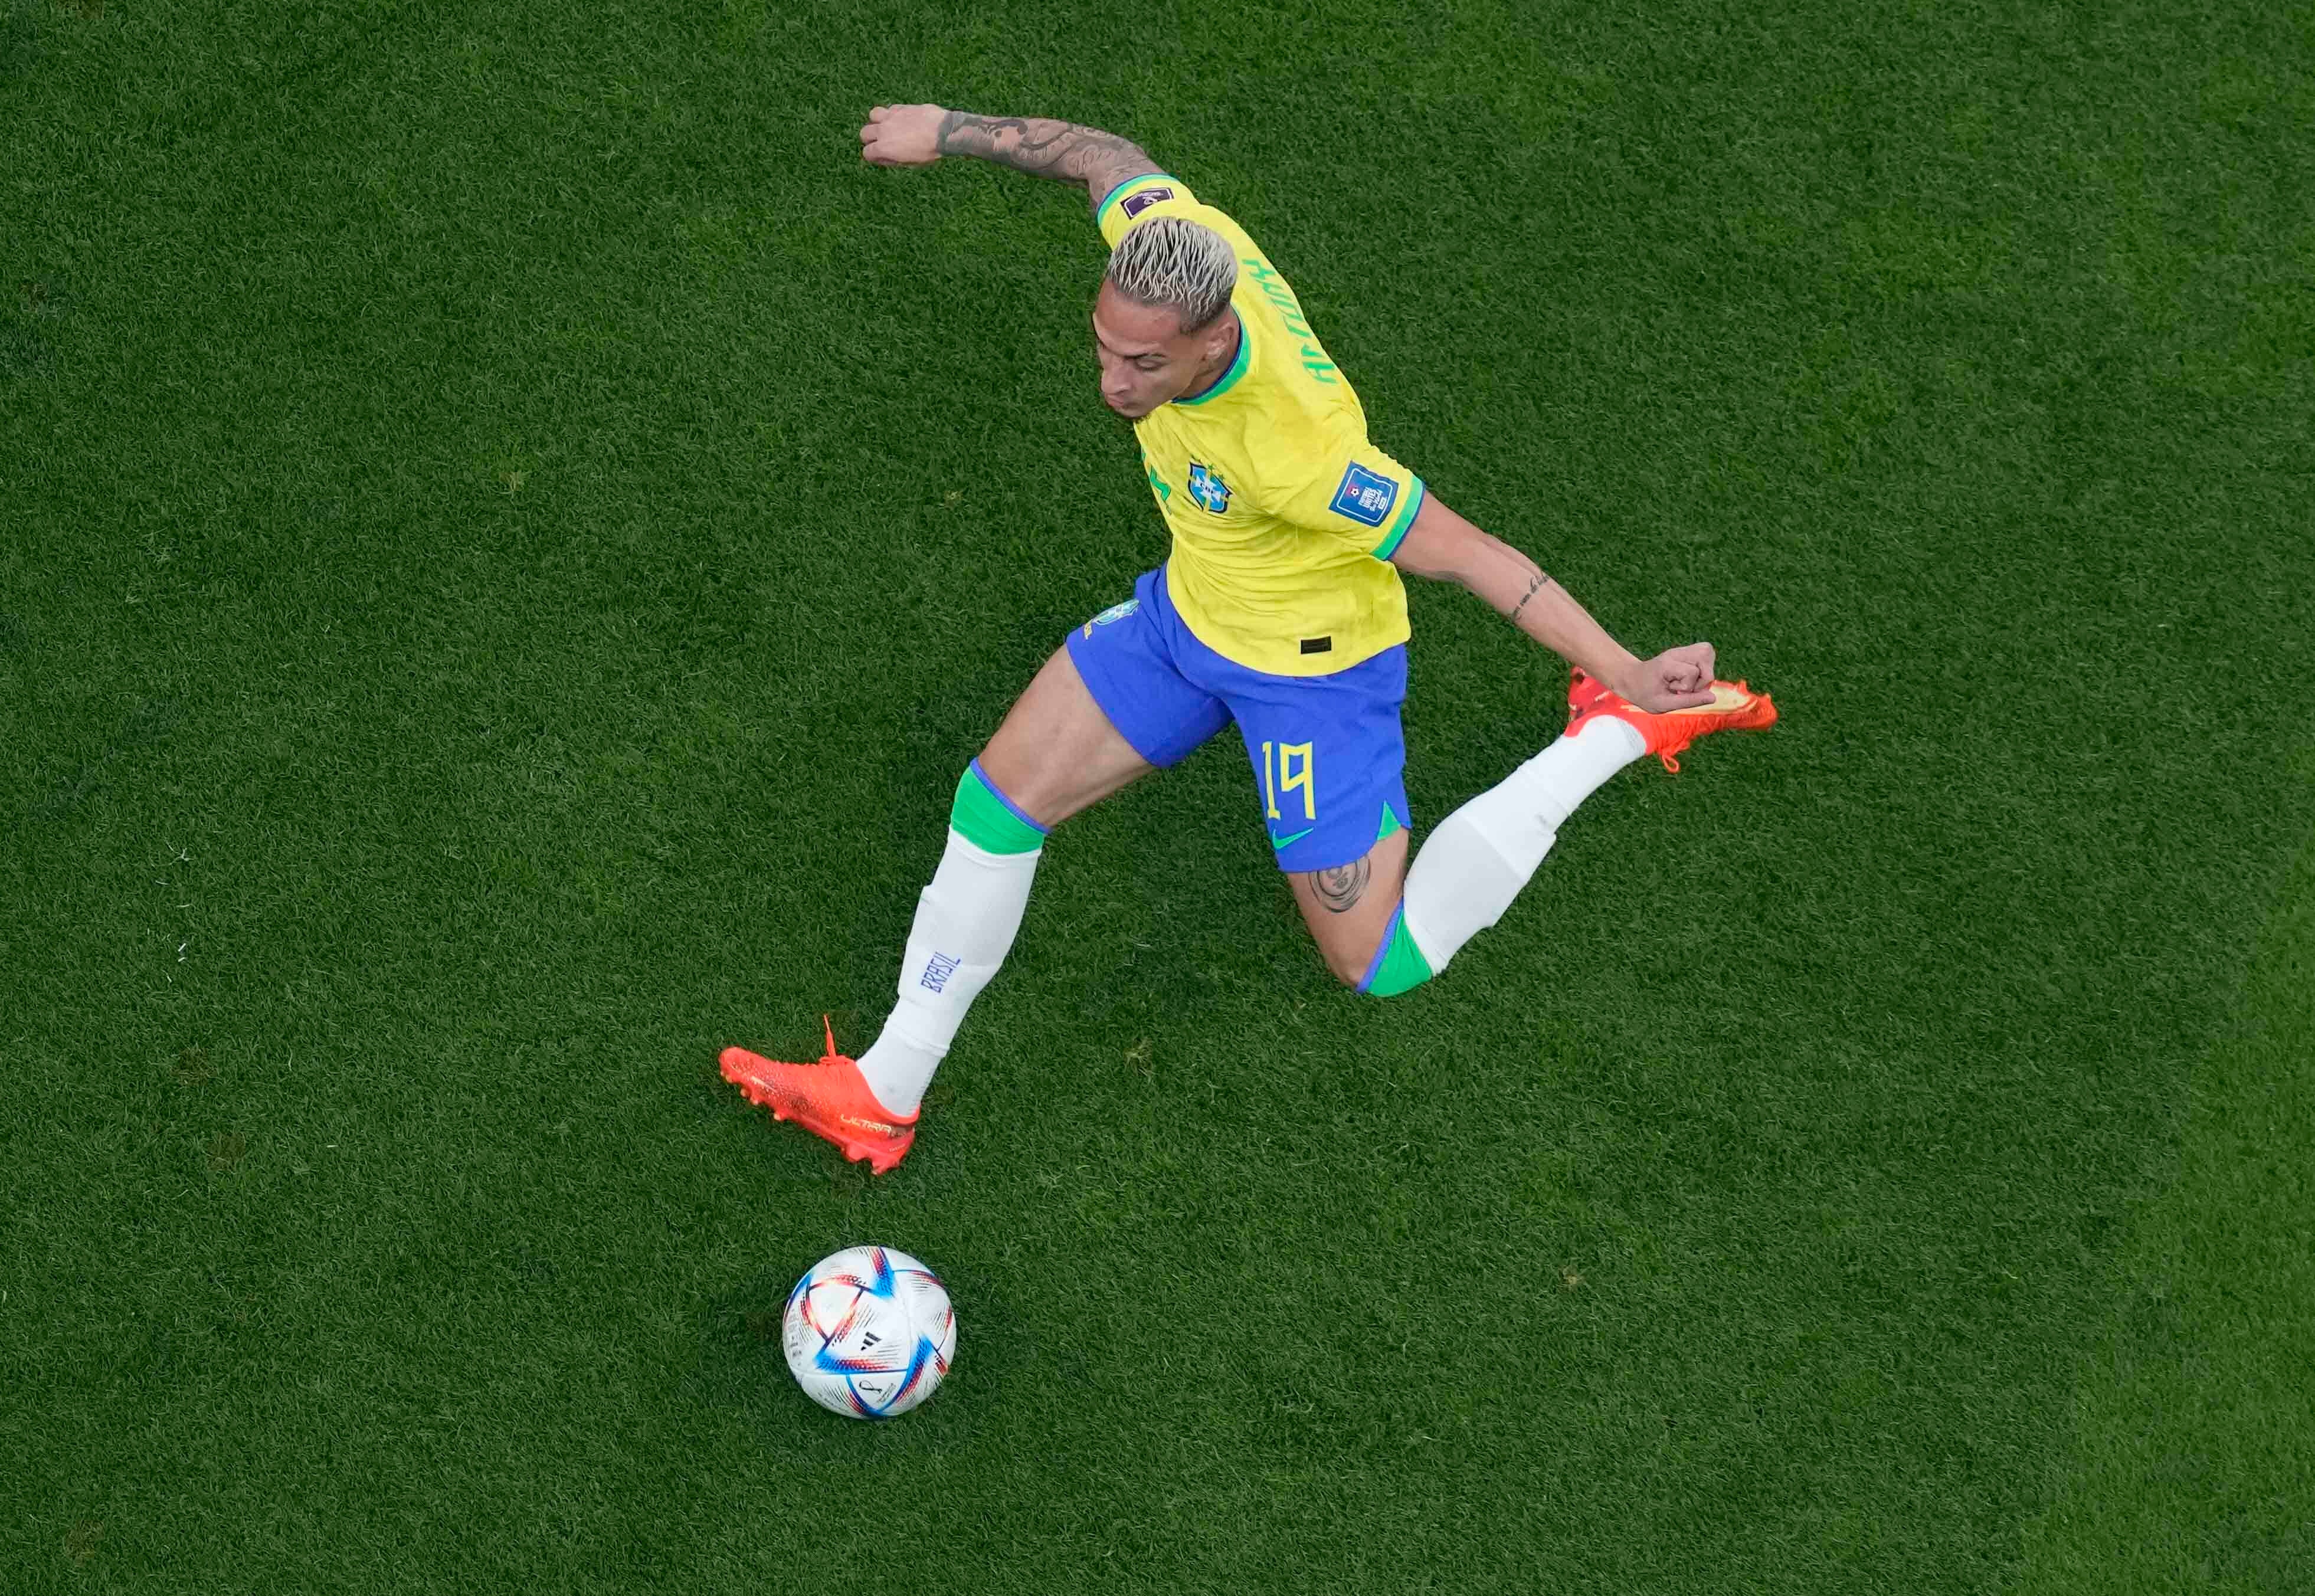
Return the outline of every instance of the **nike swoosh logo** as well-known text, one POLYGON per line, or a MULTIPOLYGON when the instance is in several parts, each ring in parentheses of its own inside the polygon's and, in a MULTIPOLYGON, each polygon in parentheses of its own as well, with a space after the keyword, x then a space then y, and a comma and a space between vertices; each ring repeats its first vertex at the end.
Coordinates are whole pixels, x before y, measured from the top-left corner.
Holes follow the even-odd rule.
POLYGON ((1315 830, 1315 827, 1310 827, 1281 838, 1273 833, 1271 838, 1274 850, 1281 850, 1311 833, 1315 830))

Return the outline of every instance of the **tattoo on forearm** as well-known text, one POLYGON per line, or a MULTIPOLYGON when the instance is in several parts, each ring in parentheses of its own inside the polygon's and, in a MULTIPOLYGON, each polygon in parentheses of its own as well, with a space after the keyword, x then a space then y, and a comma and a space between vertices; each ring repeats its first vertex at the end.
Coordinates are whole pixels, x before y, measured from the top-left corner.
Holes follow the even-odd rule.
POLYGON ((978 156, 1032 175, 1108 187, 1126 177, 1158 170, 1132 141, 1110 133, 1051 119, 981 116, 952 110, 942 119, 936 146, 940 154, 978 156))
POLYGON ((1371 872, 1369 858, 1362 857, 1347 864, 1310 873, 1308 878, 1322 906, 1335 915, 1346 912, 1360 901, 1369 883, 1371 872))
POLYGON ((1520 600, 1507 613, 1507 617, 1515 624, 1530 601, 1550 580, 1548 575, 1538 570, 1520 600))

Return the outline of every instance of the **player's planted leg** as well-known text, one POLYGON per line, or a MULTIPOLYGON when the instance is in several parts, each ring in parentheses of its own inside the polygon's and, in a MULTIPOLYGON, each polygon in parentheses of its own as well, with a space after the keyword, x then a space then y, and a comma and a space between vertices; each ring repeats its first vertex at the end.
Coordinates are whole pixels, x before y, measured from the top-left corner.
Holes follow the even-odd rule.
POLYGON ((946 847, 934 879, 921 893, 904 957, 897 1005, 876 1044, 857 1062, 837 1053, 830 1033, 827 1055, 816 1065, 782 1064, 734 1047, 722 1055, 723 1074, 781 1120, 796 1120, 881 1174, 897 1164, 911 1144, 920 1098, 971 1002, 1002 964, 1024 913, 1046 830, 1019 811, 991 784, 976 759, 961 778, 953 799, 946 847))
POLYGON ((798 1122, 881 1175, 898 1164, 912 1144, 920 1100, 972 1002, 1002 965, 1020 925, 1045 837, 1051 827, 1150 769, 1109 723, 1061 651, 1049 661, 982 755, 959 778, 945 846, 934 878, 919 896, 899 978, 897 1003, 876 1042, 856 1061, 836 1051, 831 1032, 826 1055, 816 1064, 785 1064, 735 1047, 722 1053, 722 1073, 779 1119, 798 1122))
POLYGON ((990 783, 977 759, 959 785, 943 856, 932 882, 921 892, 902 961, 896 1003, 879 1038, 860 1060, 860 1071, 881 1103, 895 1112, 913 1114, 971 1005, 996 973, 1010 948, 1024 912, 1047 832, 990 783))

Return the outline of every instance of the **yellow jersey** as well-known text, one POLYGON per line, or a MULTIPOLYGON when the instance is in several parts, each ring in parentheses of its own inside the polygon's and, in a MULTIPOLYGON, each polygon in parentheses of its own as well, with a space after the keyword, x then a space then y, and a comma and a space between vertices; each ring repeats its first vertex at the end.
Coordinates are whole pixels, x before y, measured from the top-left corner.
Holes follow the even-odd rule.
POLYGON ((1148 478, 1173 539, 1166 576, 1170 599, 1192 632, 1210 648, 1237 663, 1271 675, 1320 676, 1344 669, 1409 638, 1404 589, 1389 557, 1414 520, 1425 492, 1422 480, 1370 444, 1361 402, 1311 331, 1291 288, 1243 229, 1225 213, 1201 203, 1177 178, 1155 173, 1120 183, 1099 207, 1098 226, 1113 249, 1134 227, 1158 216, 1180 216, 1220 233, 1237 252, 1239 270, 1231 302, 1243 330, 1234 363, 1206 391, 1164 404, 1134 424, 1148 478))

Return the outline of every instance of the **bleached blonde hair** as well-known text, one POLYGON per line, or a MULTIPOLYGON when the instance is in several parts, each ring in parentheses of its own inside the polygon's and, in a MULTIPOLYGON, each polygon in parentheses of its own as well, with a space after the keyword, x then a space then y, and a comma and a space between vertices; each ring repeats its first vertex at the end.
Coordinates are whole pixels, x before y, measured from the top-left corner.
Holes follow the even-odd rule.
POLYGON ((1192 332, 1210 324, 1229 304, 1238 266, 1231 244, 1217 231, 1179 216, 1154 217, 1128 232, 1111 254, 1104 275, 1129 298, 1141 304, 1175 309, 1182 332, 1192 332))

